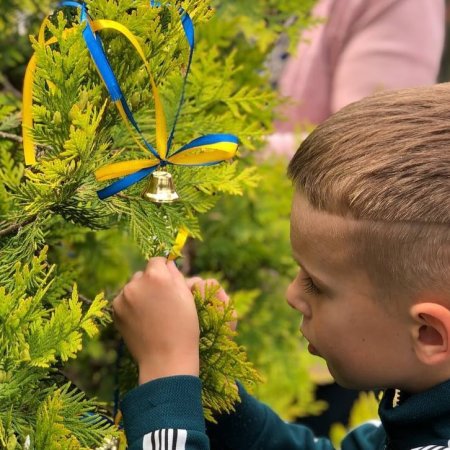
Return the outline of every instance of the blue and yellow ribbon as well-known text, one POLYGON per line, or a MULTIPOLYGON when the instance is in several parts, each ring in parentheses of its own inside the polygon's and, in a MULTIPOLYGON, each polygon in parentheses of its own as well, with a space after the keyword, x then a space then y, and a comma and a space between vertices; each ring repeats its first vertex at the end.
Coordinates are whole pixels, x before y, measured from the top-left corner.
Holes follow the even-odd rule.
MULTIPOLYGON (((62 2, 61 6, 74 7, 81 10, 80 19, 84 26, 82 33, 87 47, 101 77, 128 130, 139 147, 150 154, 148 158, 108 164, 95 172, 97 180, 102 181, 121 178, 105 188, 98 191, 99 199, 105 199, 116 194, 145 178, 158 168, 168 165, 203 166, 218 164, 235 156, 238 144, 237 136, 229 134, 208 134, 195 139, 175 151, 170 151, 177 122, 184 99, 187 77, 189 73, 195 44, 194 25, 188 13, 179 7, 184 34, 189 45, 189 59, 183 82, 182 91, 171 131, 168 136, 165 115, 157 86, 154 80, 144 52, 136 36, 122 24, 109 20, 92 20, 89 16, 85 3, 68 0, 62 2), (130 109, 107 57, 104 51, 99 31, 108 29, 121 33, 132 45, 141 59, 148 74, 155 104, 156 126, 156 149, 145 139, 130 109)), ((36 160, 33 140, 31 135, 32 123, 32 89, 34 74, 36 67, 36 59, 34 55, 28 66, 25 78, 24 89, 23 126, 25 160, 26 164, 34 164, 36 160)), ((49 19, 45 19, 39 34, 39 42, 49 46, 57 41, 55 37, 45 42, 44 34, 49 19)), ((159 5, 152 0, 150 6, 155 7, 159 5)))

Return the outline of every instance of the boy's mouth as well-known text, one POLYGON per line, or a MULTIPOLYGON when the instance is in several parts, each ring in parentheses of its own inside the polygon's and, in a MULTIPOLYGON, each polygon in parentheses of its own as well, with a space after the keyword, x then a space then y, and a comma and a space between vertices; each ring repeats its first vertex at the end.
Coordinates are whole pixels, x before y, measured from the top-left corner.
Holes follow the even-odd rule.
POLYGON ((304 333, 302 329, 300 329, 300 332, 304 339, 308 342, 308 346, 307 348, 310 354, 317 356, 321 356, 317 349, 312 345, 308 338, 304 333))
POLYGON ((310 343, 308 343, 308 349, 309 353, 316 356, 320 356, 320 355, 316 348, 310 343))

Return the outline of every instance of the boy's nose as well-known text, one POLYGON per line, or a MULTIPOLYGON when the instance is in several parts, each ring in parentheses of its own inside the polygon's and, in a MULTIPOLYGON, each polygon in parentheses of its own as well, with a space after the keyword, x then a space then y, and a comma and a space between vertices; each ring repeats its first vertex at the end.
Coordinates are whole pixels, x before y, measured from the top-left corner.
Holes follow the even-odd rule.
POLYGON ((292 281, 288 287, 285 295, 287 302, 292 308, 297 310, 303 314, 304 318, 309 319, 311 318, 312 313, 310 305, 304 300, 303 300, 299 294, 297 285, 296 280, 292 281))
POLYGON ((299 299, 296 303, 296 309, 300 312, 301 312, 305 320, 306 319, 311 319, 312 315, 311 307, 310 306, 306 301, 299 299))
POLYGON ((293 280, 288 286, 285 293, 285 297, 287 302, 291 307, 295 309, 294 302, 293 304, 294 293, 295 287, 293 286, 294 282, 293 280))

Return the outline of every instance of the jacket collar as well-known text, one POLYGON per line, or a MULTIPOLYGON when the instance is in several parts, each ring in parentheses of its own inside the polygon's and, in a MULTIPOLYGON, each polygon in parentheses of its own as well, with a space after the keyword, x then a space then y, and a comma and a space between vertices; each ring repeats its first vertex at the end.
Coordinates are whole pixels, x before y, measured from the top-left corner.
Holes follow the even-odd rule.
POLYGON ((385 392, 379 408, 379 414, 388 438, 388 448, 398 450, 420 450, 424 448, 436 450, 450 449, 450 379, 426 391, 411 396, 401 392, 398 406, 393 406, 395 394, 395 390, 390 389, 385 392))

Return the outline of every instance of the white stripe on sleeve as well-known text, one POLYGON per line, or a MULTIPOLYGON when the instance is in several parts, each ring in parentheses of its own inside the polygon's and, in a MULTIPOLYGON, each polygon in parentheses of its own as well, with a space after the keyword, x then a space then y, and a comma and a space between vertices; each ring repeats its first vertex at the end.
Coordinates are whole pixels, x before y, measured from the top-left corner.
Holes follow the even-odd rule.
POLYGON ((161 446, 160 441, 161 430, 158 430, 154 432, 155 434, 155 450, 161 450, 161 446))
POLYGON ((169 450, 167 443, 168 429, 164 429, 162 430, 161 439, 161 446, 162 450, 169 450))
POLYGON ((187 430, 179 429, 161 429, 145 434, 143 440, 143 450, 186 450, 187 430), (167 440, 167 446, 165 445, 167 440))
POLYGON ((185 448, 187 437, 187 430, 183 430, 179 429, 178 432, 178 437, 176 445, 176 450, 185 450, 185 448))
POLYGON ((145 435, 143 439, 143 450, 154 450, 153 445, 151 440, 152 436, 153 433, 149 433, 145 435))

